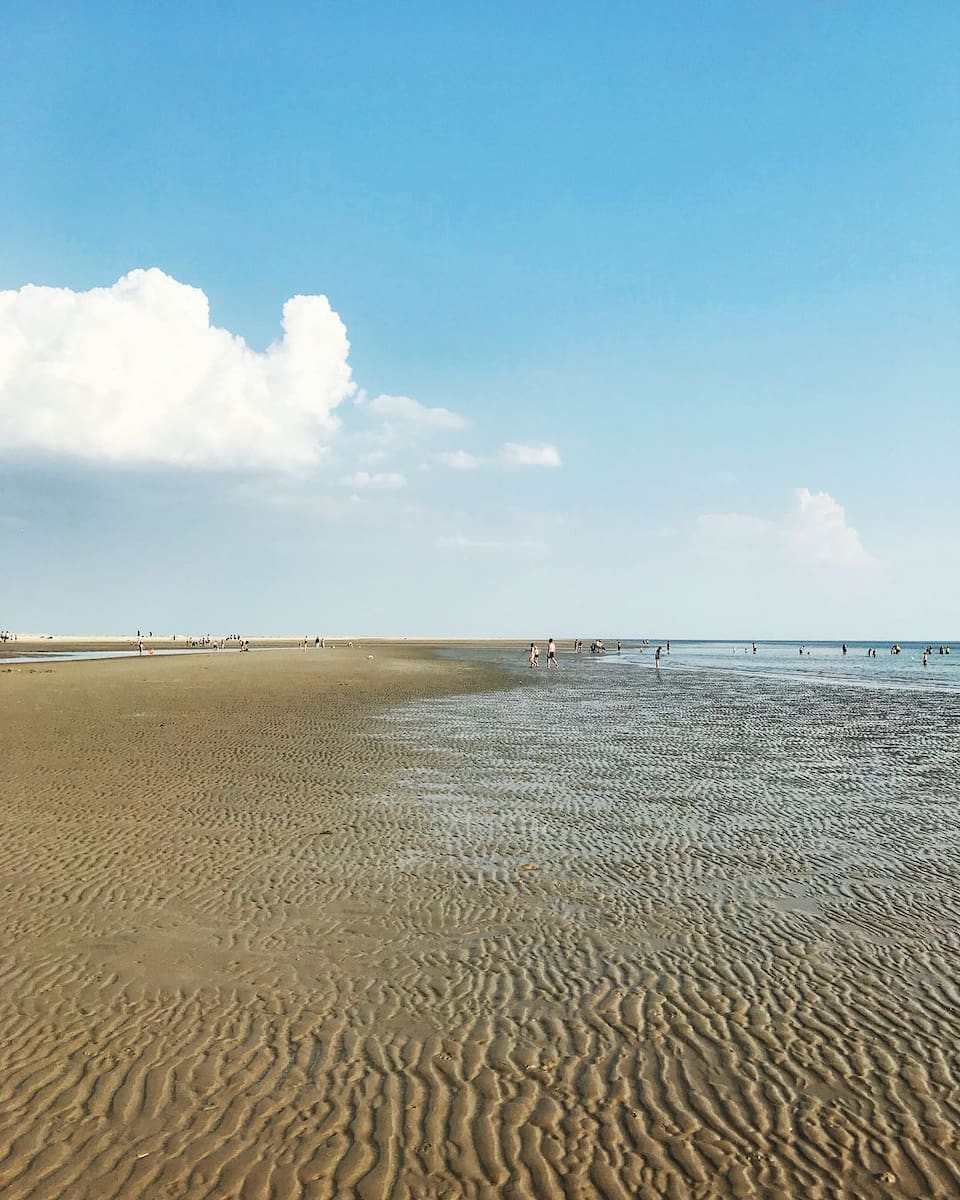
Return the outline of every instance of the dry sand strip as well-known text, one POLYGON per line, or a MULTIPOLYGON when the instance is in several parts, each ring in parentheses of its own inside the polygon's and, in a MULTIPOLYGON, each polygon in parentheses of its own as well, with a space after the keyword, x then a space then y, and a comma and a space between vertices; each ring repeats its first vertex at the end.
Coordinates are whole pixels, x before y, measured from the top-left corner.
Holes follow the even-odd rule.
POLYGON ((0 895, 0 1193, 5 1199, 399 1197, 829 1200, 960 1196, 960 994, 956 985, 958 899, 955 712, 947 701, 866 702, 836 689, 785 694, 756 682, 684 679, 554 676, 366 644, 360 649, 0 667, 0 895), (855 726, 859 751, 852 759, 842 741, 855 726), (605 722, 582 733, 601 704, 605 722))

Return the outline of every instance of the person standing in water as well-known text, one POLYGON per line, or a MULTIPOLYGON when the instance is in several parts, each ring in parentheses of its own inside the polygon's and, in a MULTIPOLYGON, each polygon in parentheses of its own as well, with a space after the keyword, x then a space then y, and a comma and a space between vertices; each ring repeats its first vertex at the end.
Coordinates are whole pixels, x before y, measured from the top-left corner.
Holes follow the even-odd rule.
POLYGON ((660 662, 662 647, 658 646, 655 652, 655 666, 658 671, 660 667, 660 662))

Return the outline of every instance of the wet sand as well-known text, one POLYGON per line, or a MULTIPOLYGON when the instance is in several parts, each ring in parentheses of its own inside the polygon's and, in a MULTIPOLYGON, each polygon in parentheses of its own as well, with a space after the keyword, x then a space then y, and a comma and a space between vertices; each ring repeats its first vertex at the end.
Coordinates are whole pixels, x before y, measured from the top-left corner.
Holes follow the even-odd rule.
POLYGON ((677 1197, 954 1197, 960 1194, 960 805, 960 703, 952 697, 875 693, 688 674, 663 679, 566 660, 555 676, 515 669, 518 656, 367 646, 359 649, 0 667, 0 781, 4 834, 0 849, 0 1193, 5 1197, 677 1197))

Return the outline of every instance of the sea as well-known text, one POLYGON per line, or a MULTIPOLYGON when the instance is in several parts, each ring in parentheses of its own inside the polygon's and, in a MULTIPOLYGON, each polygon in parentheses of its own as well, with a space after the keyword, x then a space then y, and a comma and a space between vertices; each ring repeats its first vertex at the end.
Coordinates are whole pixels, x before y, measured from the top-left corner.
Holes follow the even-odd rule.
POLYGON ((599 662, 619 664, 625 669, 654 668, 654 655, 658 645, 662 646, 660 671, 703 671, 788 681, 823 683, 859 686, 960 692, 960 642, 901 642, 899 655, 891 653, 891 644, 861 641, 846 642, 847 653, 842 652, 844 643, 837 641, 797 641, 671 640, 668 654, 665 640, 644 645, 640 639, 621 640, 623 650, 617 655, 615 642, 606 641, 607 652, 599 662), (932 652, 925 667, 922 652, 932 644, 932 652), (876 649, 876 657, 868 656, 869 649, 876 649))

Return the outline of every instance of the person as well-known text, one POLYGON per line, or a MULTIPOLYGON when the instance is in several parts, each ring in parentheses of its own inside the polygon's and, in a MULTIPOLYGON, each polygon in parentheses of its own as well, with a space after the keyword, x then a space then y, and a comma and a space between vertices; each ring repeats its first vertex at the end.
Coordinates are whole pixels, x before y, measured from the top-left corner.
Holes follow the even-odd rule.
POLYGON ((619 639, 617 642, 617 652, 620 653, 621 651, 621 643, 619 639))
POLYGON ((666 646, 666 651, 669 655, 671 651, 670 642, 671 641, 667 641, 666 646))
POLYGON ((531 668, 538 666, 538 648, 534 642, 531 642, 529 649, 529 663, 531 668))
POLYGON ((662 646, 658 646, 655 652, 655 667, 659 670, 660 666, 660 662, 662 646))
POLYGON ((752 645, 752 652, 755 656, 757 653, 757 646, 755 642, 753 642, 752 645))
POLYGON ((846 643, 842 643, 842 653, 844 656, 847 654, 848 650, 846 643))
POLYGON ((143 643, 141 639, 138 643, 138 652, 142 657, 143 651, 143 643))
POLYGON ((556 644, 552 636, 548 639, 547 654, 547 665, 548 669, 557 666, 556 657, 556 644))
POLYGON ((926 651, 924 651, 922 657, 922 666, 927 668, 928 662, 928 655, 926 651))

